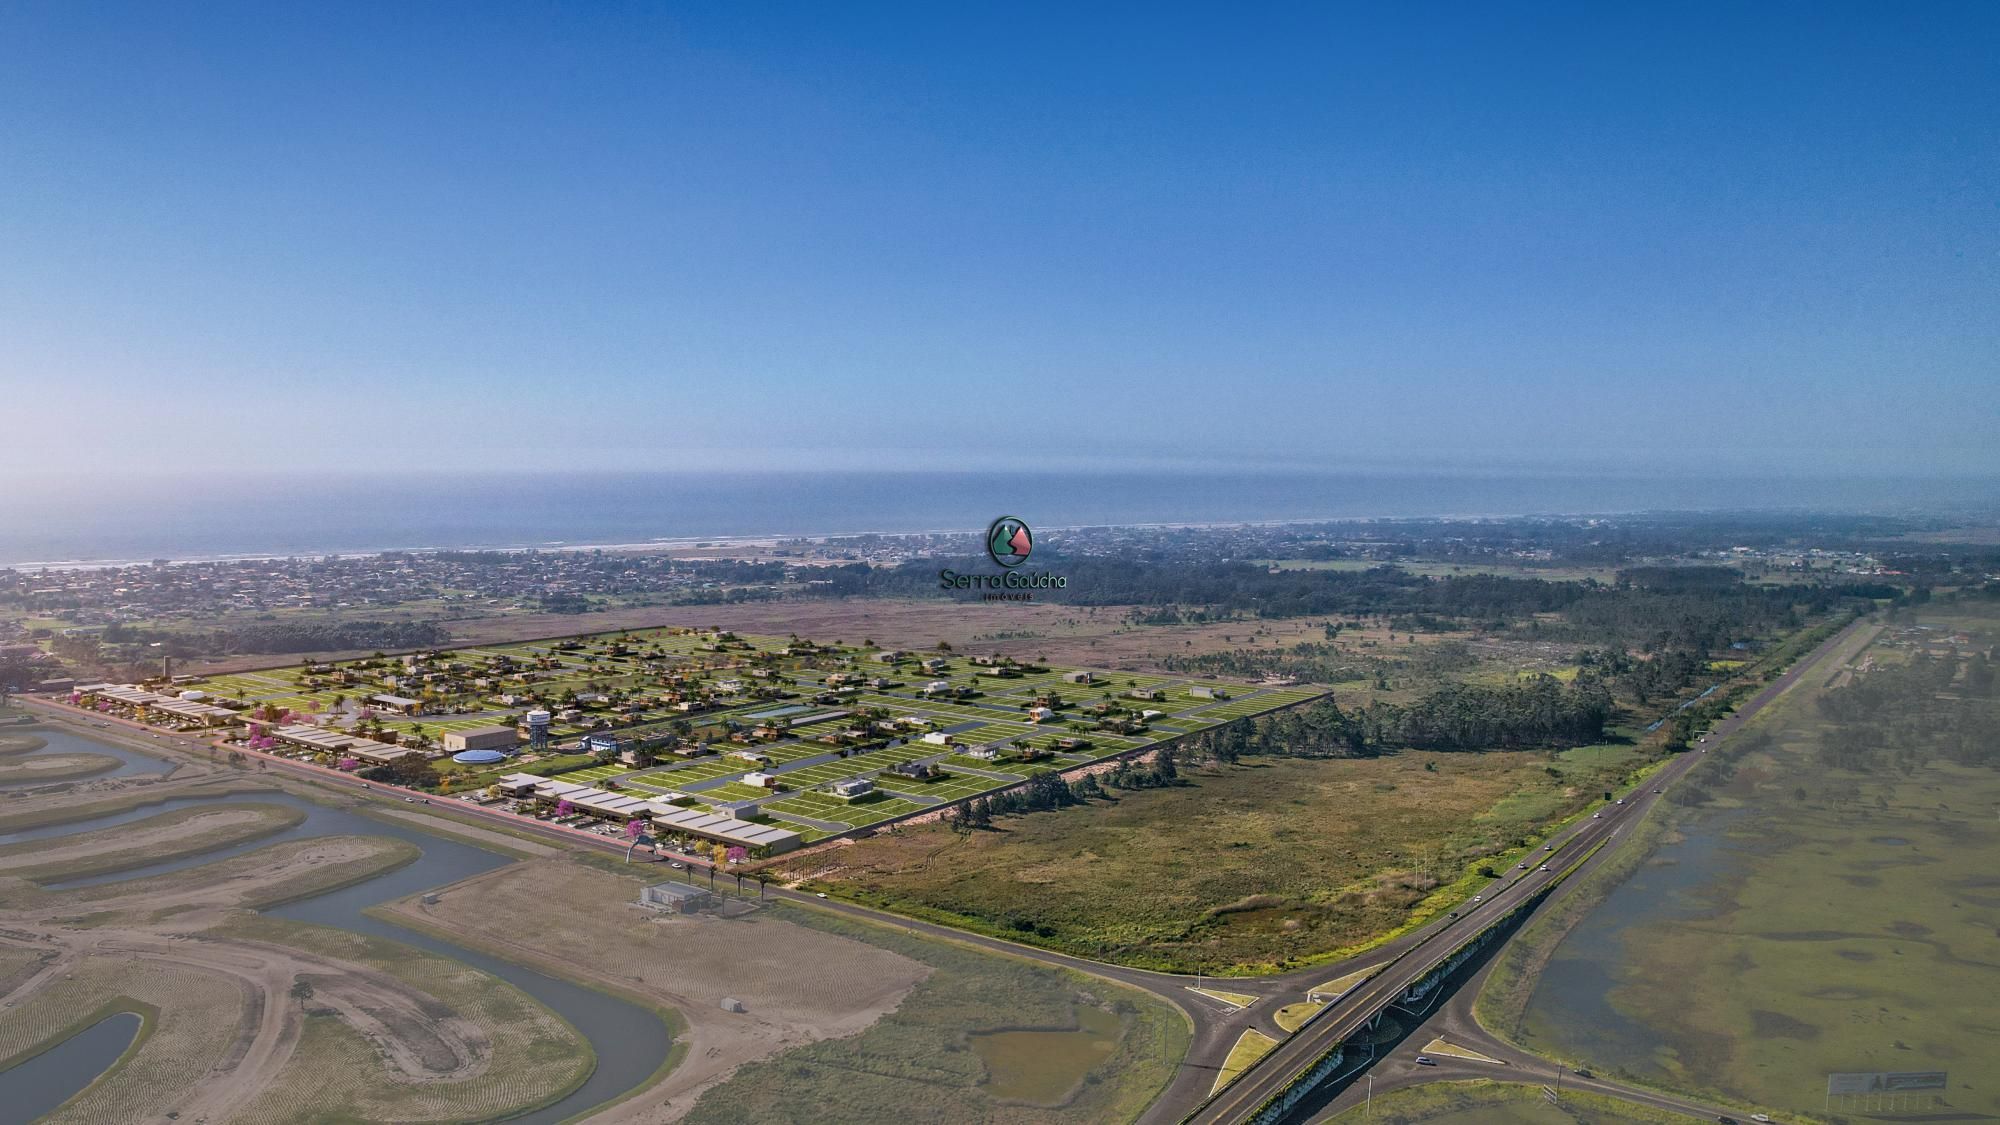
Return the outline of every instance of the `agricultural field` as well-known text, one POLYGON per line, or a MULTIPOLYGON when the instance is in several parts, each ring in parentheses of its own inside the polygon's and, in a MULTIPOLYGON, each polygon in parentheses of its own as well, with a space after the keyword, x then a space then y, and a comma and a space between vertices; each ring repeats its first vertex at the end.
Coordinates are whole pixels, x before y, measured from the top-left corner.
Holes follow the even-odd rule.
POLYGON ((1936 1105, 1917 1104, 1911 1113, 1969 1118, 2000 1114, 2000 1057, 1988 997, 2000 992, 2000 881, 1993 874, 2000 851, 2000 771, 1991 752, 2000 714, 1983 654, 2000 638, 2000 622, 1988 613, 1947 606, 1889 625, 1865 651, 1850 653, 1845 666, 1799 686, 1689 777, 1698 805, 1656 811, 1659 847, 1553 946, 1514 1034, 1534 1049, 1659 1086, 1702 1092, 1784 1113, 1841 1115, 1845 1107, 1826 1099, 1826 1075, 1833 1072, 1946 1071, 1951 1076, 1936 1105))
POLYGON ((1239 764, 1182 768, 1180 785, 1119 791, 1111 798, 1057 811, 995 818, 990 829, 961 833, 940 825, 909 826, 832 851, 778 861, 777 872, 813 889, 907 914, 1117 963, 1188 972, 1255 972, 1329 958, 1371 943, 1455 900, 1478 870, 1624 783, 1656 759, 1636 744, 1618 744, 1556 752, 1404 753, 1361 759, 1248 758, 1239 764))

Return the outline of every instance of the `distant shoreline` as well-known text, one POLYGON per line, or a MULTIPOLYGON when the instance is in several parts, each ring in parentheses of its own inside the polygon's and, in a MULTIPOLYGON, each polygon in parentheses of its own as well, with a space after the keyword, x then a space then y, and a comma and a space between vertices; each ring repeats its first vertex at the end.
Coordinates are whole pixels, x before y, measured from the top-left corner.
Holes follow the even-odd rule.
POLYGON ((142 482, 117 493, 0 497, 0 570, 57 572, 143 566, 157 559, 183 564, 370 557, 392 552, 692 551, 699 543, 745 548, 850 537, 974 535, 998 515, 1017 515, 1044 533, 1087 528, 1147 529, 1300 526, 1404 520, 1566 519, 1739 513, 1908 516, 1986 521, 2000 511, 2000 477, 1956 480, 1858 481, 1715 477, 1625 478, 1614 475, 1445 477, 1432 474, 1090 474, 1031 470, 1015 473, 789 473, 758 476, 683 474, 550 475, 519 479, 478 476, 381 482, 338 477, 315 482, 269 480, 200 485, 142 482))
MULTIPOLYGON (((318 551, 222 553, 179 557, 157 556, 149 558, 12 562, 0 563, 0 570, 65 572, 145 566, 161 560, 171 566, 306 559, 366 559, 384 554, 609 552, 638 554, 695 549, 702 545, 722 548, 771 547, 790 541, 822 542, 859 536, 910 537, 949 535, 979 536, 983 527, 962 527, 896 531, 880 530, 803 533, 671 537, 635 542, 549 542, 534 544, 457 546, 414 546, 318 551)), ((1303 517, 1285 519, 1094 523, 1066 525, 1036 525, 1045 533, 1095 528, 1143 530, 1302 526, 1332 523, 1362 523, 1404 520, 1470 521, 1527 518, 1600 518, 1635 515, 1650 509, 1635 509, 1623 512, 1554 513, 1504 513, 1303 517)))

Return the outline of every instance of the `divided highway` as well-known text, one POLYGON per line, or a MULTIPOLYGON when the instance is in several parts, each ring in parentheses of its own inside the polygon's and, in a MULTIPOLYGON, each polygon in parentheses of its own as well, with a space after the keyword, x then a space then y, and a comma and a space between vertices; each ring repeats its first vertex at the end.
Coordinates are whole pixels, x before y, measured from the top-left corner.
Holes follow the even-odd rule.
MULTIPOLYGON (((1555 850, 1540 852, 1526 870, 1509 870, 1482 898, 1447 917, 1342 964, 1314 966, 1260 978, 1228 978, 1218 986, 1255 996, 1257 1012, 1301 995, 1316 983, 1377 965, 1376 974, 1332 1003, 1219 1094, 1208 1097, 1215 1075, 1243 1027, 1269 1019, 1249 1011, 1223 1011, 1200 1002, 1189 990, 1196 978, 1096 962, 859 906, 771 887, 767 895, 861 919, 1100 976, 1151 992, 1179 1008, 1189 1019, 1194 1041, 1174 1080, 1141 1118, 1141 1124, 1247 1121, 1332 1047, 1347 1040, 1447 956, 1553 882, 1597 845, 1616 846, 1621 830, 1702 758, 1693 749, 1668 764, 1621 805, 1611 804, 1551 840, 1555 850)), ((625 843, 454 801, 440 800, 420 809, 464 823, 485 822, 520 833, 622 854, 625 843)), ((1857 621, 1807 655, 1710 732, 1709 744, 1728 736, 1866 626, 1857 621)), ((425 796, 248 751, 272 773, 387 801, 425 796)), ((67 722, 114 726, 176 749, 199 753, 210 745, 108 716, 85 716, 51 703, 24 697, 19 702, 67 722)), ((676 856, 698 871, 710 865, 699 859, 676 856)))
MULTIPOLYGON (((1565 869, 1599 843, 1614 847, 1622 828, 1642 814, 1702 758, 1705 748, 1688 750, 1669 763, 1623 804, 1612 804, 1557 838, 1555 855, 1564 857, 1564 863, 1549 862, 1546 873, 1533 864, 1526 872, 1508 872, 1511 880, 1423 936, 1421 943, 1335 1003, 1279 1045, 1223 1091, 1184 1119, 1203 1124, 1247 1122, 1335 1046, 1353 1038, 1375 1015, 1427 975, 1434 965, 1560 877, 1565 869)), ((1733 733, 1867 625, 1858 620, 1816 648, 1711 731, 1706 742, 1711 745, 1733 733)))

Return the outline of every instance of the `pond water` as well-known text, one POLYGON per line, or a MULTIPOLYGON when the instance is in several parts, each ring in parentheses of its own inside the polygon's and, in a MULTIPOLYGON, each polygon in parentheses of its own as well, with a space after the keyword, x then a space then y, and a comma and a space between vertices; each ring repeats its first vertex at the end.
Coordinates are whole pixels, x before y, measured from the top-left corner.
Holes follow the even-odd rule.
POLYGON ((1734 843, 1729 837, 1729 828, 1745 815, 1742 809, 1692 815, 1679 825, 1680 837, 1662 844, 1648 861, 1613 891, 1564 938, 1539 979, 1525 1015, 1528 1028, 1543 1044, 1588 1045, 1592 1062, 1664 1081, 1670 1076, 1658 1065, 1659 1032, 1620 1013, 1610 998, 1633 969, 1624 938, 1627 931, 1637 931, 1662 922, 1700 916, 1711 909, 1704 892, 1735 868, 1734 843))
POLYGON ((1111 1057, 1122 1037, 1122 1020, 1115 1014, 1090 1005, 1076 1005, 1077 1028, 1072 1030, 1013 1030, 971 1035, 971 1044, 987 1068, 987 1092, 997 1099, 1045 1106, 1060 1104, 1091 1070, 1111 1057))
MULTIPOLYGON (((415 862, 361 883, 269 910, 270 915, 386 938, 442 954, 506 980, 561 1015, 589 1041, 596 1055, 596 1067, 583 1086, 547 1108, 509 1120, 527 1123, 556 1123, 630 1090, 651 1075, 671 1047, 671 1034, 659 1016, 635 1004, 443 941, 367 915, 365 908, 456 881, 512 861, 509 857, 469 844, 282 794, 249 793, 209 798, 179 799, 94 819, 0 835, 0 842, 41 838, 128 822, 172 808, 235 801, 279 804, 302 809, 307 817, 300 825, 252 842, 63 885, 68 886, 119 881, 159 874, 289 840, 332 834, 387 836, 409 841, 423 851, 415 862)), ((1 1074, 27 1097, 47 1099, 51 1109, 88 1084, 123 1048, 123 1043, 96 1069, 80 1076, 77 1069, 49 1065, 53 1050, 1 1074)), ((96 742, 77 740, 94 752, 96 742)))
POLYGON ((111 1067, 129 1047, 143 1024, 135 1013, 115 1013, 25 1063, 0 1073, 0 1105, 6 1106, 8 1120, 31 1121, 52 1111, 111 1067))

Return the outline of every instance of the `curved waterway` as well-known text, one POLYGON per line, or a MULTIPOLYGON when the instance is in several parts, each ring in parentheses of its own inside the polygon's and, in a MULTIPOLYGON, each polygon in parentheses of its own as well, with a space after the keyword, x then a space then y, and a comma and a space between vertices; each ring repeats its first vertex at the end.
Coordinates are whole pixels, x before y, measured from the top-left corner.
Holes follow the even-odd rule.
MULTIPOLYGON (((544 1109, 507 1120, 528 1123, 557 1123, 632 1090, 654 1072, 671 1047, 671 1032, 656 1014, 630 1002, 459 946, 365 914, 366 908, 449 883, 511 862, 512 858, 466 843, 279 793, 244 793, 216 797, 178 799, 92 819, 0 835, 0 842, 42 838, 125 823, 177 807, 235 801, 287 805, 306 813, 303 823, 255 841, 104 876, 50 885, 52 889, 133 879, 189 867, 288 840, 325 835, 384 835, 411 842, 423 852, 415 862, 357 884, 272 909, 267 914, 399 941, 444 955, 504 979, 558 1013, 589 1041, 597 1059, 593 1073, 576 1091, 544 1109)), ((56 1054, 84 1037, 79 1036, 0 1075, 0 1091, 14 1089, 34 1104, 54 1098, 28 1118, 56 1107, 90 1083, 130 1042, 130 1031, 107 1059, 95 1037, 73 1048, 74 1063, 64 1067, 56 1054)), ((78 739, 95 752, 98 743, 78 739)), ((7 1097, 0 1104, 21 1104, 7 1097)))
MULTIPOLYGON (((117 768, 85 777, 59 780, 93 781, 136 774, 166 774, 174 768, 173 762, 124 747, 91 739, 66 729, 54 726, 6 727, 0 734, 12 734, 44 740, 46 746, 32 753, 36 755, 63 753, 84 753, 118 758, 120 764, 117 768)), ((56 784, 60 781, 30 779, 0 784, 0 790, 10 790, 32 786, 56 784)))

